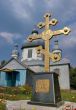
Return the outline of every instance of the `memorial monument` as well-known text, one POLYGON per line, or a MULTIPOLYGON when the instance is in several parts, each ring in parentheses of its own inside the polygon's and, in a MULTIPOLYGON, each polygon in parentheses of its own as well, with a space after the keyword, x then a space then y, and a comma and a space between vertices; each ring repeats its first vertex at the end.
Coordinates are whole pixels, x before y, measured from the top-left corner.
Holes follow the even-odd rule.
POLYGON ((41 29, 41 28, 45 28, 43 32, 37 35, 30 35, 27 40, 29 40, 31 42, 34 40, 39 39, 43 39, 45 44, 44 50, 41 46, 37 47, 37 52, 38 54, 42 53, 44 56, 44 72, 38 73, 33 75, 33 83, 32 94, 32 98, 30 102, 28 103, 32 104, 36 104, 50 106, 59 106, 62 102, 61 97, 59 84, 58 79, 58 74, 54 72, 50 72, 50 66, 49 68, 50 62, 50 60, 54 62, 59 61, 61 58, 61 54, 59 53, 55 54, 57 53, 50 52, 50 41, 52 38, 62 34, 67 35, 69 34, 70 30, 68 27, 64 27, 63 29, 59 30, 53 31, 50 29, 50 25, 53 26, 57 24, 59 22, 55 19, 50 20, 51 15, 49 14, 51 13, 47 13, 44 15, 45 21, 43 22, 41 22, 36 26, 41 29))

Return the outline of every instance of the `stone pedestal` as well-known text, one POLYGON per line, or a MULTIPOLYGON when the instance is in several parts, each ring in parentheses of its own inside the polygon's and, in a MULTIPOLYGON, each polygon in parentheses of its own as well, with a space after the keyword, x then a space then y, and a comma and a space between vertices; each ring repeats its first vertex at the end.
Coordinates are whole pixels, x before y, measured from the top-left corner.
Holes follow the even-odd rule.
POLYGON ((62 104, 60 90, 58 79, 58 74, 54 73, 56 72, 51 72, 45 73, 47 72, 44 72, 40 73, 34 74, 33 79, 33 83, 32 94, 32 98, 30 102, 27 103, 32 104, 47 106, 58 106, 62 104))

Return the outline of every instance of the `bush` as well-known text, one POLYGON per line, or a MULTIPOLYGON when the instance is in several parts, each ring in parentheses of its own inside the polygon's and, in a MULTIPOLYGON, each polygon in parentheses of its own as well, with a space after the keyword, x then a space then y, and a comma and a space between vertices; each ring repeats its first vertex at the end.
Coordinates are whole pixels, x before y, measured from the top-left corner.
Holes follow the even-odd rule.
POLYGON ((31 97, 31 90, 32 90, 30 86, 26 85, 25 86, 15 87, 0 87, 0 99, 2 100, 6 99, 4 100, 24 100, 32 98, 31 97))
POLYGON ((0 87, 0 93, 4 93, 5 89, 6 88, 0 87))
POLYGON ((70 73, 70 80, 71 88, 76 89, 76 68, 72 68, 71 66, 70 73))
POLYGON ((26 95, 31 93, 32 92, 32 88, 28 85, 23 86, 19 87, 21 93, 26 94, 26 95))
POLYGON ((32 88, 30 86, 26 85, 25 86, 13 87, 0 87, 0 93, 11 94, 11 95, 16 94, 14 95, 19 94, 23 94, 27 95, 25 94, 30 94, 32 90, 32 88))

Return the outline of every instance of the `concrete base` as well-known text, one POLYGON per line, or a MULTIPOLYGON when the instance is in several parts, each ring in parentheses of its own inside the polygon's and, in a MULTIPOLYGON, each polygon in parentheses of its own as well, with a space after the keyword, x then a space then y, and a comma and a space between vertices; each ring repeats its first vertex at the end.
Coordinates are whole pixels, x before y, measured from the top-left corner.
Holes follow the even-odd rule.
MULTIPOLYGON (((17 101, 6 101, 6 110, 66 110, 63 108, 67 107, 65 106, 69 104, 71 108, 73 107, 74 110, 76 107, 76 103, 70 102, 64 102, 64 104, 59 107, 52 107, 48 106, 34 105, 29 104, 27 103, 31 100, 21 100, 17 101)), ((69 108, 68 110, 70 110, 69 108)), ((71 110, 72 110, 73 109, 71 109, 71 110)))
POLYGON ((43 103, 31 101, 29 102, 28 103, 28 104, 35 105, 45 106, 50 107, 59 107, 63 105, 64 103, 65 102, 61 101, 55 104, 53 103, 43 103))

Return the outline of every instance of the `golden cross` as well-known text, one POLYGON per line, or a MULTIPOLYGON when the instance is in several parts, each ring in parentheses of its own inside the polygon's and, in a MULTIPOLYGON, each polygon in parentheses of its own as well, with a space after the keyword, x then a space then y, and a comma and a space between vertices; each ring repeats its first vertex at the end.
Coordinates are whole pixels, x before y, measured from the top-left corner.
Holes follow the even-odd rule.
POLYGON ((57 37, 56 36, 61 34, 68 35, 70 31, 70 28, 64 27, 63 29, 59 30, 53 31, 50 29, 50 25, 54 26, 55 25, 56 25, 58 21, 55 19, 50 20, 50 15, 51 17, 50 13, 46 13, 44 16, 45 20, 45 22, 42 22, 38 23, 37 27, 38 25, 38 29, 39 27, 40 29, 44 27, 45 29, 41 34, 35 35, 30 35, 28 38, 29 41, 32 41, 38 39, 43 39, 45 42, 45 49, 41 49, 43 48, 40 46, 37 48, 37 52, 40 53, 42 53, 45 57, 44 63, 45 65, 45 72, 50 72, 50 59, 55 61, 54 58, 55 57, 56 57, 56 61, 60 60, 59 55, 58 55, 51 53, 50 52, 50 48, 49 50, 50 46, 50 40, 53 36, 57 37))

